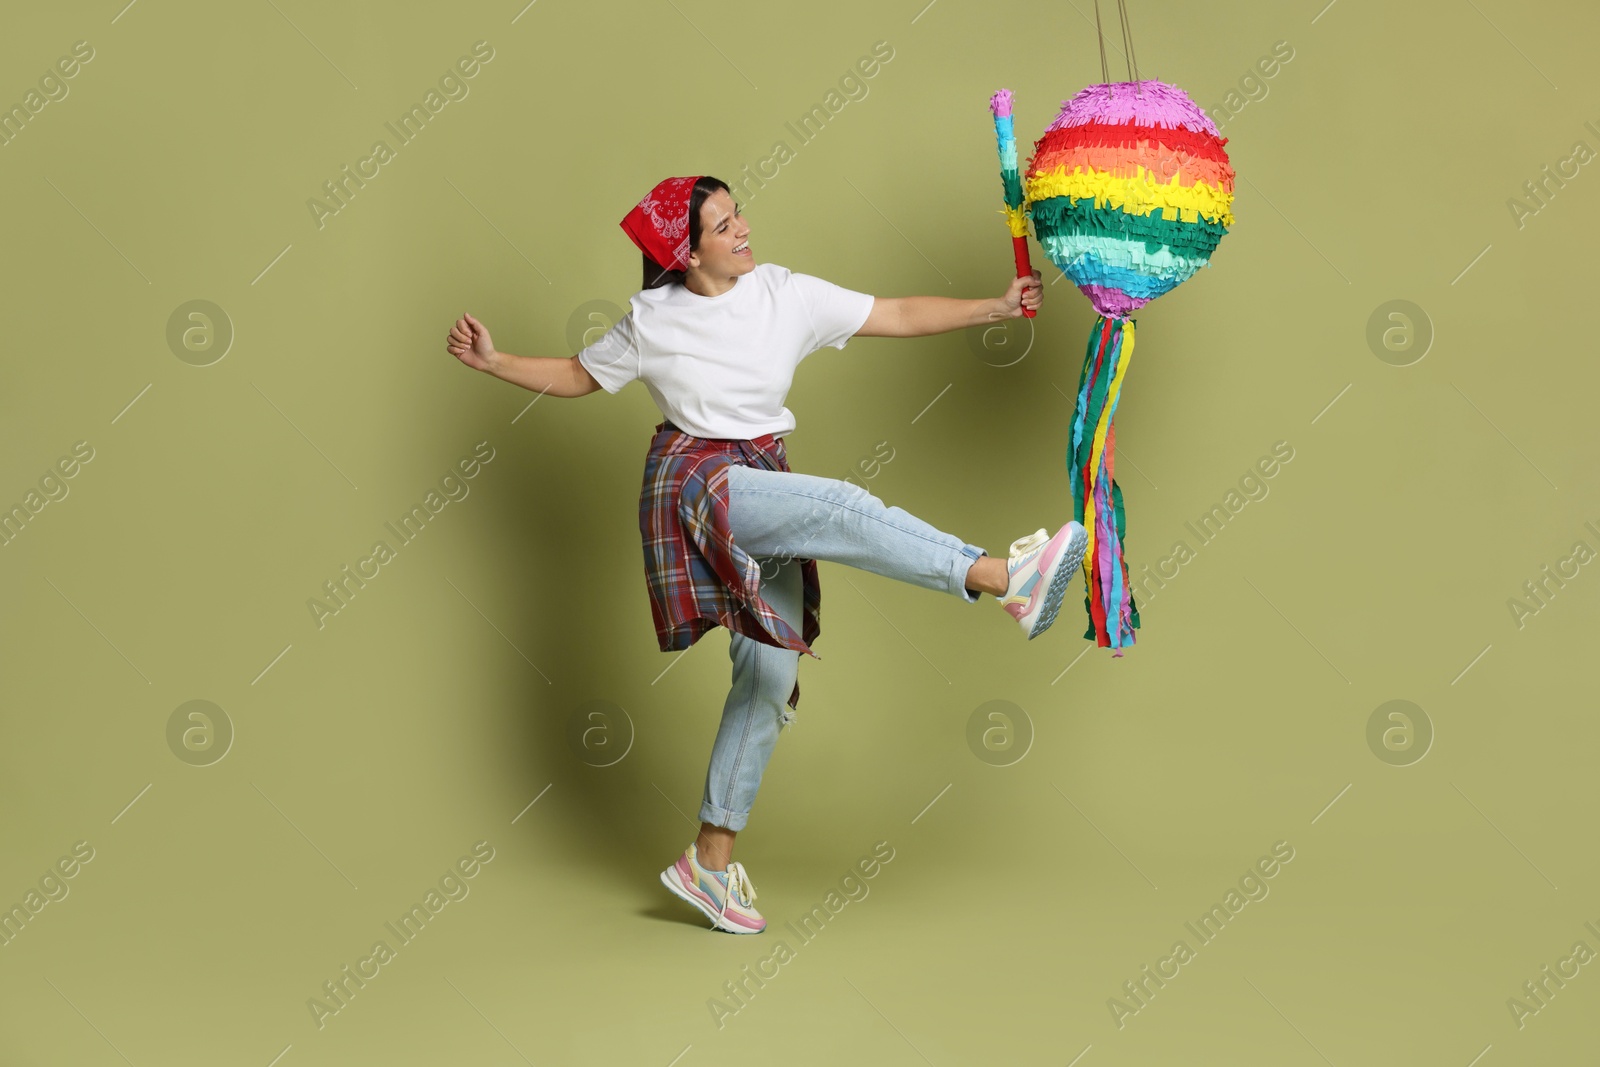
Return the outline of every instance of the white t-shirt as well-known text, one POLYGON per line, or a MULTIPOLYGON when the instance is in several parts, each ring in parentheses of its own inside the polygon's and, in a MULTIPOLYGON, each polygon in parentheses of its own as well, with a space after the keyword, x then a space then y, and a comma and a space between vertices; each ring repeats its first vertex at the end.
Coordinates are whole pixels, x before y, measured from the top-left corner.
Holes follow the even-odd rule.
POLYGON ((612 394, 637 377, 643 381, 663 415, 687 434, 711 438, 749 439, 770 433, 780 437, 796 428, 795 418, 784 402, 801 359, 824 345, 841 349, 869 317, 875 297, 770 263, 760 263, 717 297, 700 296, 679 283, 640 291, 630 299, 631 309, 603 336, 577 354, 578 360, 612 394))

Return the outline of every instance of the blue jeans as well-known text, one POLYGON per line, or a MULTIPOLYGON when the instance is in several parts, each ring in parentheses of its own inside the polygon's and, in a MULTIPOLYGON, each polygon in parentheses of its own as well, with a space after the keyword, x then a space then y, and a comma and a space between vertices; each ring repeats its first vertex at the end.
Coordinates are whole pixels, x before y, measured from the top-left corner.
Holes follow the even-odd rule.
MULTIPOLYGON (((987 551, 940 530, 848 481, 734 464, 728 467, 729 516, 732 539, 762 565, 760 595, 798 633, 802 627, 803 587, 798 558, 836 562, 976 602, 980 596, 965 589, 965 577, 972 564, 987 551)), ((736 831, 745 828, 759 785, 782 726, 794 721, 788 703, 802 654, 730 632, 732 680, 710 760, 700 815, 701 821, 736 831)))

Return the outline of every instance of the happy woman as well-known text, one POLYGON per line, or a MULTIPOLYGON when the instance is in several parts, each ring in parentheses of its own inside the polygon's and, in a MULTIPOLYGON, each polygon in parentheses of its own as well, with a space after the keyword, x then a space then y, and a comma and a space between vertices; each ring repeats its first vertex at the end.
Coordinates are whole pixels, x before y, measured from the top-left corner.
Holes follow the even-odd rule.
POLYGON ((467 366, 541 394, 572 398, 642 380, 663 416, 648 447, 638 517, 653 618, 661 651, 682 651, 719 624, 729 629, 732 682, 710 757, 696 840, 660 875, 664 885, 708 916, 714 929, 753 935, 766 927, 748 874, 731 856, 736 833, 745 828, 775 741, 799 704, 798 662, 820 635, 818 559, 839 563, 973 602, 990 593, 1030 641, 1050 627, 1086 548, 1086 530, 1074 520, 1015 539, 1005 561, 882 500, 850 482, 790 471, 784 439, 797 422, 784 403, 800 361, 824 345, 842 349, 852 336, 918 338, 1019 316, 1042 301, 1038 272, 1014 279, 999 298, 967 300, 936 296, 876 297, 755 259, 748 224, 723 181, 707 176, 666 178, 628 212, 620 225, 643 255, 643 287, 611 330, 571 358, 524 357, 496 351, 486 326, 467 313, 447 333, 447 351, 467 366))

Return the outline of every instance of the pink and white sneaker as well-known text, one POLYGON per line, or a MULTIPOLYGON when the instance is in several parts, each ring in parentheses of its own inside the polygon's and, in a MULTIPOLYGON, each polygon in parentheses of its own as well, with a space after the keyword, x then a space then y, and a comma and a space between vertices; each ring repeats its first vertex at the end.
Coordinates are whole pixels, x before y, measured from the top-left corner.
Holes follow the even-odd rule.
POLYGON ((1044 528, 1011 543, 1008 562, 1009 584, 1006 594, 999 598, 1005 611, 1015 618, 1030 641, 1042 633, 1053 623, 1073 574, 1079 570, 1087 545, 1087 532, 1078 521, 1068 521, 1052 538, 1044 528))
POLYGON ((661 880, 674 894, 700 909, 711 921, 713 927, 730 933, 749 934, 761 933, 767 922, 752 906, 756 892, 741 864, 736 861, 730 862, 726 871, 710 871, 699 864, 695 842, 691 844, 674 864, 661 873, 661 880))

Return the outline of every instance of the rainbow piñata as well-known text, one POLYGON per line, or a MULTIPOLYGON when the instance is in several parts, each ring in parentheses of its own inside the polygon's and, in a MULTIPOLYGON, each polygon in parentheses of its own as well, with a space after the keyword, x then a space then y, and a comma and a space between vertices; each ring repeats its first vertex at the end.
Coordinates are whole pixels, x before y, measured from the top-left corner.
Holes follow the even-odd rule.
POLYGON ((1083 561, 1089 626, 1084 638, 1095 637, 1099 646, 1117 649, 1133 643, 1139 623, 1122 548, 1126 520, 1121 490, 1114 477, 1115 436, 1112 421, 1134 345, 1134 311, 1182 283, 1205 265, 1232 221, 1234 174, 1214 123, 1181 89, 1155 80, 1091 85, 1067 101, 1036 145, 1024 177, 1025 200, 1036 238, 1051 260, 1088 297, 1098 313, 1081 373, 1067 458, 1076 517, 1091 538, 1083 561))

